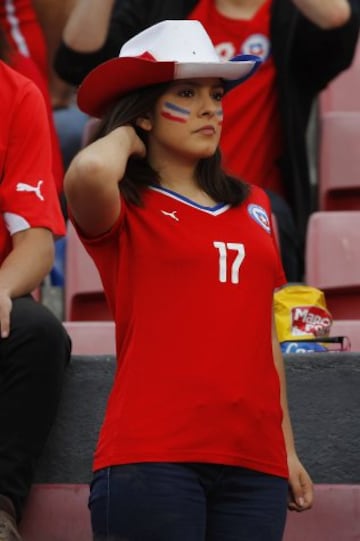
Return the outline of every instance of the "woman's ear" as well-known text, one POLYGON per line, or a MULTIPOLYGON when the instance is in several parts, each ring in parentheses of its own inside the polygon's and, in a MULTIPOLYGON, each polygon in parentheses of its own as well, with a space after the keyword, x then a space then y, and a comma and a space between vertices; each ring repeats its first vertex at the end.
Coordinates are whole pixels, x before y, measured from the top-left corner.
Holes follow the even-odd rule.
POLYGON ((150 118, 150 116, 146 116, 142 117, 138 117, 135 122, 136 126, 148 132, 151 131, 152 127, 152 122, 150 118))

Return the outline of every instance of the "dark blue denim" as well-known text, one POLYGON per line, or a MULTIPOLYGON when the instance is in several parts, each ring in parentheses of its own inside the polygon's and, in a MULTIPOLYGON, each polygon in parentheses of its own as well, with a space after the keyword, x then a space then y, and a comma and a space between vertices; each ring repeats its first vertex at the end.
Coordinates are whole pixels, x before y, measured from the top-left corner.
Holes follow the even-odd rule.
POLYGON ((287 505, 288 484, 286 479, 261 473, 243 468, 211 464, 175 463, 140 463, 106 468, 95 472, 91 486, 89 502, 94 540, 99 541, 281 541, 285 525, 287 505))
POLYGON ((42 452, 55 419, 61 394, 65 368, 70 359, 71 346, 69 337, 61 323, 49 309, 34 300, 30 294, 13 300, 11 315, 11 331, 9 337, 0 339, 0 495, 10 498, 15 508, 18 521, 20 521, 25 502, 34 479, 36 465, 42 452))

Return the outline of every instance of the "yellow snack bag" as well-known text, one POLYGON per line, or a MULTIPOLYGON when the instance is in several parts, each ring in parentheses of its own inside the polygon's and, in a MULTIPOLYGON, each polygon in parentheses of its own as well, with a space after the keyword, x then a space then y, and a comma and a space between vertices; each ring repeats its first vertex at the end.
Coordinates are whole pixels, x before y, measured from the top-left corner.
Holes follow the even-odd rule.
POLYGON ((286 341, 295 341, 325 337, 329 336, 332 320, 331 314, 327 308, 324 293, 320 290, 314 287, 302 284, 290 284, 277 291, 274 296, 275 320, 278 337, 280 343, 286 341))

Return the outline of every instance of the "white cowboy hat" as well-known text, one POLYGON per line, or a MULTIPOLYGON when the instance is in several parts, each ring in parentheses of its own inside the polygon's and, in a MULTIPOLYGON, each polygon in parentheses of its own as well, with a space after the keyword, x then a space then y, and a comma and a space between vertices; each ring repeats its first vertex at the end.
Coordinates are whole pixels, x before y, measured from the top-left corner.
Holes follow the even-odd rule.
POLYGON ((258 57, 250 55, 240 55, 228 61, 222 61, 219 57, 210 38, 201 23, 195 20, 166 20, 152 26, 139 33, 124 44, 120 51, 119 57, 107 61, 99 65, 88 74, 79 88, 77 97, 79 108, 92 116, 99 117, 121 96, 139 88, 164 82, 182 79, 205 77, 218 77, 224 80, 225 86, 227 81, 231 81, 229 89, 242 82, 255 72, 261 61, 258 57))

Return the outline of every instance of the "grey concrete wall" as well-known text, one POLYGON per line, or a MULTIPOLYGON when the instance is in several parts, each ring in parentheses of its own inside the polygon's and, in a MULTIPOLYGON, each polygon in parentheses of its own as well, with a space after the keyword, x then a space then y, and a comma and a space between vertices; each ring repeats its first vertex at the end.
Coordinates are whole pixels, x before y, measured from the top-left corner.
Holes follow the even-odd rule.
MULTIPOLYGON (((310 472, 315 483, 360 484, 360 424, 359 420, 360 404, 360 355, 352 353, 332 353, 328 354, 285 355, 287 375, 289 403, 298 452, 310 472)), ((36 482, 43 483, 87 483, 91 476, 92 455, 114 373, 115 361, 113 357, 74 357, 66 373, 62 398, 57 419, 44 452, 37 469, 36 482)))

